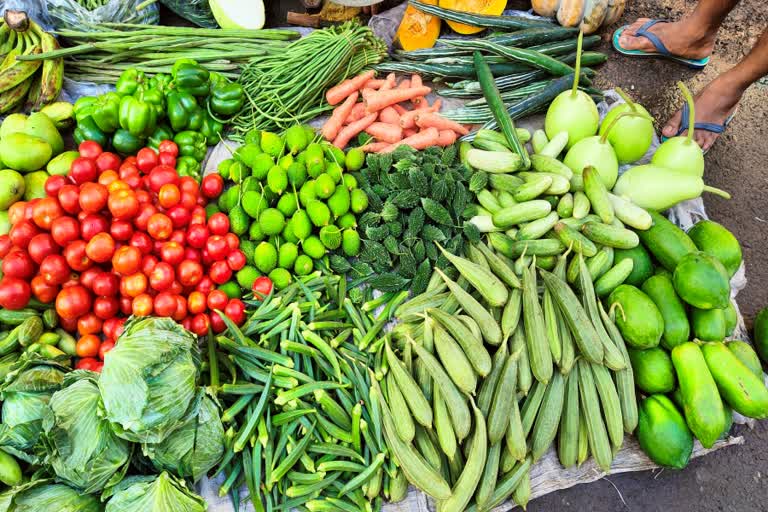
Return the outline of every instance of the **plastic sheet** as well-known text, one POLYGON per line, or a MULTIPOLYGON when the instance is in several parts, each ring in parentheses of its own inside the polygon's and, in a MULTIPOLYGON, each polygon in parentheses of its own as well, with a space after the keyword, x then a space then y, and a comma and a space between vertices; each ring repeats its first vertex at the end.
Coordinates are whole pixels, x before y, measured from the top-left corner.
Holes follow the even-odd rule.
POLYGON ((110 0, 102 6, 89 10, 76 0, 45 0, 45 6, 47 10, 47 15, 53 27, 57 29, 68 29, 86 31, 91 30, 90 25, 103 23, 159 24, 159 9, 156 4, 152 4, 139 11, 135 9, 141 2, 137 0, 110 0))
POLYGON ((218 24, 211 11, 208 0, 161 0, 162 4, 179 16, 193 23, 198 26, 205 28, 218 28, 218 24))

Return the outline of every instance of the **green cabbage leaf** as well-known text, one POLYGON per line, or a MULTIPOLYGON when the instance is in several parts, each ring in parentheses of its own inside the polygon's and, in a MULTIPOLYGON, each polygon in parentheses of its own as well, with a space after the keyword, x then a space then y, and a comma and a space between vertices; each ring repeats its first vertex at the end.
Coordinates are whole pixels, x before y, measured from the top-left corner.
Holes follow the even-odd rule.
POLYGON ((179 480, 166 472, 162 472, 159 476, 133 476, 127 478, 102 495, 102 500, 109 498, 104 512, 205 512, 207 507, 205 501, 187 487, 183 480, 179 480))

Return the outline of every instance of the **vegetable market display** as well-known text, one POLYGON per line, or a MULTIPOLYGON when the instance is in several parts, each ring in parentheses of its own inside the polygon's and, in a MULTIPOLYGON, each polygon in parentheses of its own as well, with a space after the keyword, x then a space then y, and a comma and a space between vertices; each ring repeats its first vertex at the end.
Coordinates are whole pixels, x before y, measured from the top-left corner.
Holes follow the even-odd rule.
MULTIPOLYGON (((568 28, 501 14, 504 2, 446 1, 409 4, 395 61, 383 62, 385 47, 370 30, 351 23, 322 30, 287 45, 294 32, 107 25, 88 34, 59 30, 75 46, 23 56, 17 63, 64 64, 74 77, 115 84, 115 92, 79 99, 74 106, 51 97, 28 114, 10 114, 0 127, 0 270, 0 483, 0 510, 205 511, 207 505, 193 487, 205 476, 219 479, 218 495, 231 497, 234 509, 372 512, 405 498, 411 484, 433 498, 441 511, 487 511, 510 498, 525 508, 531 496, 531 468, 551 449, 566 469, 590 460, 607 473, 627 434, 634 435, 649 458, 663 467, 684 468, 697 438, 707 449, 730 431, 733 412, 756 419, 768 418, 768 397, 760 360, 768 355, 768 312, 757 315, 754 345, 732 338, 738 319, 729 282, 743 263, 739 242, 723 225, 703 219, 685 233, 660 212, 703 193, 728 194, 703 183, 704 156, 690 135, 666 140, 650 160, 619 175, 619 165, 637 163, 651 146, 654 129, 648 110, 627 96, 600 121, 587 67, 607 58, 581 50, 597 41, 568 28), (546 109, 543 129, 532 132, 515 127, 515 119, 546 109), (466 107, 440 114, 441 101, 425 98, 431 93, 470 99, 466 107), (229 155, 200 176, 208 147, 219 142, 229 155), (471 36, 489 28, 503 31, 478 38, 438 38, 442 18, 455 32, 471 36), (331 116, 317 132, 305 123, 325 112, 331 116), (410 32, 421 16, 430 16, 426 34, 410 32), (70 127, 78 148, 65 152, 70 127)), ((239 2, 212 2, 218 23, 234 22, 239 2)), ((692 115, 694 102, 681 84, 692 115)), ((595 11, 584 23, 598 23, 595 11)))

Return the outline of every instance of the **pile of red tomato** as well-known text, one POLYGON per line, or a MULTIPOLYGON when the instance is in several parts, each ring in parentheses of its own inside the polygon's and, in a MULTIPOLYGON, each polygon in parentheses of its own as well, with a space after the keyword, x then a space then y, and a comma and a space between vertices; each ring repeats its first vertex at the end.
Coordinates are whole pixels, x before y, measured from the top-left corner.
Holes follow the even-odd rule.
POLYGON ((239 326, 245 321, 245 305, 240 299, 230 297, 216 286, 226 282, 247 263, 237 236, 229 231, 229 221, 226 215, 217 212, 207 219, 205 207, 207 200, 217 197, 222 192, 223 180, 218 174, 206 176, 200 184, 191 177, 180 177, 174 167, 179 148, 171 141, 162 141, 157 152, 147 147, 123 161, 114 153, 106 152, 95 141, 85 141, 79 147, 80 156, 73 162, 68 176, 50 176, 45 185, 47 197, 14 204, 9 210, 10 233, 0 237, 0 254, 3 276, 0 282, 0 307, 19 310, 27 305, 32 297, 43 303, 54 302, 62 327, 79 335, 77 346, 80 367, 94 368, 118 338, 128 315, 171 317, 197 335, 225 331, 225 324, 214 310, 221 311, 239 326))

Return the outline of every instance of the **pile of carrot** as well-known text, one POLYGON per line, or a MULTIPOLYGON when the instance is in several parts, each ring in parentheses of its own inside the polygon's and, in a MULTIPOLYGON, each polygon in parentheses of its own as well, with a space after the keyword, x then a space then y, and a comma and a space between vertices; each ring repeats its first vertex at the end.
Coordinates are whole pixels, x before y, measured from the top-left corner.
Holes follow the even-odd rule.
POLYGON ((469 133, 467 128, 438 114, 441 102, 438 98, 431 106, 425 98, 432 90, 423 85, 420 76, 415 74, 398 82, 394 72, 383 79, 375 79, 375 72, 371 70, 343 82, 328 90, 326 94, 327 103, 336 107, 322 129, 322 136, 340 149, 344 149, 353 138, 364 132, 371 136, 373 141, 361 147, 363 151, 378 153, 390 152, 400 145, 407 145, 419 150, 432 146, 447 146, 454 143, 457 137, 469 133))

